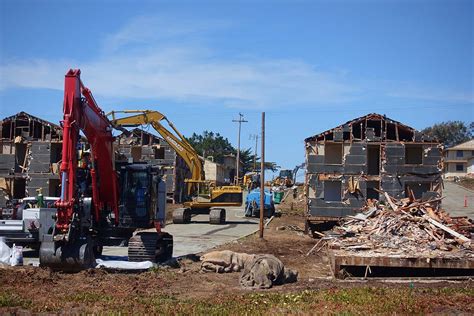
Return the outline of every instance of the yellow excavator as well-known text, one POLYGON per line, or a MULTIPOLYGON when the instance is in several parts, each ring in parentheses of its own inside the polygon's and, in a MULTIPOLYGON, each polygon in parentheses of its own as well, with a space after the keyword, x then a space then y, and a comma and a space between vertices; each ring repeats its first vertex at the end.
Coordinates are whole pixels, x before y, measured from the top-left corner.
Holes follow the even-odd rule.
POLYGON ((173 215, 173 223, 178 224, 190 223, 192 214, 209 214, 209 222, 212 224, 224 224, 226 219, 226 212, 225 207, 238 206, 242 206, 242 188, 239 186, 225 186, 217 187, 214 182, 205 180, 204 170, 202 161, 195 150, 167 117, 160 112, 149 110, 127 110, 123 111, 113 111, 107 114, 108 117, 114 127, 127 133, 126 127, 136 127, 144 125, 151 125, 165 140, 183 159, 191 171, 191 178, 186 179, 188 200, 184 203, 184 207, 174 210, 173 215), (160 123, 164 120, 171 128, 173 132, 169 131, 160 123))

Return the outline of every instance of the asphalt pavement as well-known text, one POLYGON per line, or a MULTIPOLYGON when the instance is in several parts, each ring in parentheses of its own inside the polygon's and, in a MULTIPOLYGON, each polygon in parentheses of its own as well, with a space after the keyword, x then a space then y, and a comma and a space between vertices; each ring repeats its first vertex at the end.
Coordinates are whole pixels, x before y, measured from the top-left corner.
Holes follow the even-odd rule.
POLYGON ((442 202, 442 207, 452 216, 467 216, 472 219, 474 219, 474 192, 463 187, 455 183, 445 180, 443 194, 444 198, 442 202), (465 205, 465 198, 467 201, 467 208, 465 205))
MULTIPOLYGON (((187 224, 171 224, 166 226, 163 230, 173 235, 174 246, 173 249, 173 256, 177 257, 190 254, 194 254, 207 251, 215 247, 232 241, 256 232, 259 227, 257 218, 248 218, 244 217, 244 211, 243 207, 228 207, 226 210, 226 225, 213 225, 209 224, 209 215, 197 215, 192 217, 191 223, 187 224)), ((121 256, 125 261, 127 254, 127 247, 104 247, 103 256, 121 256)))

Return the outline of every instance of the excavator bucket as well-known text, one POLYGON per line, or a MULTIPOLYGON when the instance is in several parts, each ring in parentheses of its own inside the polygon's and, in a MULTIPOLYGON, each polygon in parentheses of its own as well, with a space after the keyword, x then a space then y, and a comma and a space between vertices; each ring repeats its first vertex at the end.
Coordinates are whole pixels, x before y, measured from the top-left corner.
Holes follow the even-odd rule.
POLYGON ((40 266, 44 267, 48 267, 54 270, 58 270, 66 272, 76 272, 93 267, 95 263, 95 260, 91 241, 85 240, 79 240, 73 243, 62 243, 59 247, 53 242, 45 241, 41 243, 39 254, 40 266))

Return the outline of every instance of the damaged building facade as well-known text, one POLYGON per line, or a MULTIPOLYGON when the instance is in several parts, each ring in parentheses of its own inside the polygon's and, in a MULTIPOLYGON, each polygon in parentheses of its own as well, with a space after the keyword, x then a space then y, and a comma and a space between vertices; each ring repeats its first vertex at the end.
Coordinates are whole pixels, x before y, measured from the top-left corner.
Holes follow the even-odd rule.
POLYGON ((7 199, 18 199, 28 196, 34 196, 38 194, 40 188, 43 194, 49 196, 59 196, 60 192, 59 169, 59 163, 61 159, 62 133, 60 126, 23 112, 3 119, 0 123, 0 207, 4 207, 7 199))
POLYGON ((434 194, 441 194, 442 150, 442 146, 434 139, 417 131, 410 127, 379 114, 373 113, 353 120, 327 131, 305 139, 307 169, 305 179, 307 227, 312 230, 319 224, 335 221, 344 216, 356 214, 361 207, 365 205, 369 198, 384 202, 384 196, 377 190, 383 190, 396 199, 404 198, 412 191, 417 199, 434 194))
MULTIPOLYGON (((60 126, 24 112, 20 112, 12 116, 4 118, 0 123, 0 208, 5 207, 8 199, 20 199, 27 196, 36 196, 41 188, 43 196, 60 196, 60 185, 59 170, 62 152, 62 130, 60 126)), ((167 194, 170 201, 177 202, 183 202, 185 193, 184 179, 189 176, 189 170, 184 161, 163 139, 140 129, 134 129, 129 136, 123 134, 116 137, 116 160, 127 162, 143 162, 161 166, 167 186, 167 194)), ((83 147, 88 148, 87 141, 83 139, 83 147)))
POLYGON ((163 173, 163 178, 166 183, 167 193, 168 199, 173 202, 180 203, 184 201, 186 193, 186 188, 185 179, 190 177, 190 171, 183 158, 181 158, 171 146, 163 139, 139 128, 135 128, 128 134, 123 133, 116 138, 116 150, 119 154, 117 159, 126 162, 134 162, 132 163, 142 162, 154 165, 160 166, 163 173))

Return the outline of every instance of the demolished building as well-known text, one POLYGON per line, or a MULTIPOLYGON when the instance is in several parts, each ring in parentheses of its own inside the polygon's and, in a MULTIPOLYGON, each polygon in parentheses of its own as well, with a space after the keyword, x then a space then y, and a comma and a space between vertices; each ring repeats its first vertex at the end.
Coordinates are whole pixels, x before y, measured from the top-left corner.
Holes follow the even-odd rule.
MULTIPOLYGON (((41 188, 43 195, 56 197, 60 195, 60 185, 59 170, 62 152, 62 128, 58 125, 24 112, 20 112, 0 121, 0 208, 5 207, 8 199, 20 199, 27 196, 36 196, 41 188)), ((117 160, 128 162, 142 162, 161 166, 167 186, 167 196, 174 202, 182 202, 185 197, 185 188, 184 179, 189 176, 189 170, 184 161, 163 139, 140 129, 134 129, 128 136, 124 134, 118 136, 115 141, 116 146, 117 160)), ((83 147, 88 148, 85 138, 83 139, 83 147)))
POLYGON ((380 195, 378 190, 382 190, 397 199, 407 196, 410 190, 418 198, 441 193, 442 177, 442 147, 436 139, 423 134, 408 126, 382 115, 374 113, 354 119, 334 128, 305 139, 307 171, 305 177, 307 228, 313 231, 322 223, 334 222, 347 215, 353 215, 370 199, 384 201, 384 196, 380 195))
POLYGON ((20 112, 12 116, 3 119, 0 123, 0 190, 0 207, 5 206, 7 198, 12 199, 19 199, 24 197, 37 195, 39 188, 43 194, 49 196, 59 196, 60 192, 59 169, 59 163, 61 159, 62 137, 62 127, 24 112, 20 112))
POLYGON ((173 202, 180 203, 184 201, 186 196, 186 190, 185 179, 190 177, 190 171, 183 158, 179 156, 176 152, 164 139, 139 128, 135 128, 128 134, 123 133, 116 138, 116 149, 119 154, 118 160, 135 163, 142 162, 154 165, 161 166, 163 173, 163 178, 166 183, 167 193, 168 199, 173 202))

